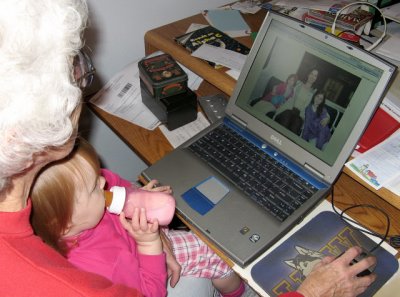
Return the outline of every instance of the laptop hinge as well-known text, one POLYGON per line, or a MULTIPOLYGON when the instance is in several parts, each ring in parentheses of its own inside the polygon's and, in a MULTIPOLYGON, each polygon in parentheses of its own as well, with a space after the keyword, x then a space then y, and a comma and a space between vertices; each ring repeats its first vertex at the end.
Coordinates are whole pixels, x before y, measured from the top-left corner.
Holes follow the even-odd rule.
POLYGON ((324 178, 324 174, 323 174, 311 166, 306 163, 303 165, 314 174, 321 178, 322 179, 324 178))
POLYGON ((247 123, 242 120, 235 115, 233 113, 231 116, 235 121, 239 123, 239 125, 243 127, 244 128, 245 128, 247 127, 247 123))

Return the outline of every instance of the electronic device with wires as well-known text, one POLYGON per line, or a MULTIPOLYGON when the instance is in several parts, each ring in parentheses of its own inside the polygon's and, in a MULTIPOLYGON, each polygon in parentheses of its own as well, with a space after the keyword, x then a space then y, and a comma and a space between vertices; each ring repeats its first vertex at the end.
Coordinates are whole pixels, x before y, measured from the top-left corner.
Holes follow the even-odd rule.
MULTIPOLYGON (((377 107, 383 94, 396 70, 395 66, 363 50, 353 47, 333 35, 314 28, 296 19, 270 11, 259 31, 227 106, 224 117, 211 125, 143 171, 142 175, 146 180, 157 179, 162 184, 172 185, 178 213, 238 265, 245 266, 249 264, 271 246, 307 215, 309 211, 328 195, 330 186, 334 183, 377 107), (289 127, 284 119, 272 118, 268 114, 275 105, 266 99, 253 105, 254 100, 268 94, 269 87, 282 83, 293 73, 306 80, 311 73, 316 76, 315 88, 331 90, 325 103, 331 120, 336 120, 327 127, 331 136, 323 145, 302 137, 301 131, 303 120, 295 127, 289 127), (235 217, 231 224, 220 224, 223 217, 235 217), (244 236, 244 226, 252 231, 244 236), (171 171, 176 166, 179 170, 171 171)), ((287 118, 296 116, 290 106, 291 101, 286 101, 282 107, 287 118)))

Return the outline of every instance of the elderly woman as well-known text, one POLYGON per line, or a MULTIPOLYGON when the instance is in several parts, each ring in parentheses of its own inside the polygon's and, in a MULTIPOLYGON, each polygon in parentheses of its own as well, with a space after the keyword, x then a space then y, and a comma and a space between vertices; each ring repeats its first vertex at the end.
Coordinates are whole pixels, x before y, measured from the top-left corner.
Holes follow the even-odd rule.
MULTIPOLYGON (((32 208, 29 196, 32 185, 38 173, 44 166, 69 154, 74 144, 80 110, 81 88, 90 82, 92 69, 80 49, 82 45, 81 34, 87 20, 87 8, 84 0, 1 0, 0 5, 0 204, 0 264, 2 275, 0 289, 0 296, 61 296, 142 296, 140 292, 120 285, 115 285, 101 277, 94 274, 83 272, 75 268, 57 252, 45 244, 34 234, 29 220, 32 208)), ((290 293, 291 296, 340 296, 351 297, 361 293, 375 279, 374 275, 357 278, 356 275, 374 263, 374 259, 368 258, 352 266, 348 263, 362 251, 358 248, 351 248, 340 259, 324 258, 304 282, 297 292, 290 293)), ((186 296, 194 296, 189 291, 186 296)))
POLYGON ((96 275, 80 271, 72 266, 60 255, 34 235, 29 220, 31 209, 29 193, 37 172, 48 163, 66 156, 73 147, 80 110, 81 91, 79 86, 84 86, 89 78, 83 72, 87 70, 84 57, 79 51, 82 45, 81 34, 87 19, 87 7, 85 2, 77 0, 1 0, 0 5, 0 181, 0 264, 2 278, 0 288, 0 296, 141 296, 140 292, 110 282, 96 275), (73 65, 75 60, 75 72, 73 65))

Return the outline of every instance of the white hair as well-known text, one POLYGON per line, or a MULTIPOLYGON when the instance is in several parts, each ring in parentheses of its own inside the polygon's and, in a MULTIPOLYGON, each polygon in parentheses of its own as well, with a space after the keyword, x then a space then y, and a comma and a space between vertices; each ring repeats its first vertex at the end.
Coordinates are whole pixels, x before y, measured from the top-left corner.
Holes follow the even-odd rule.
POLYGON ((81 35, 87 21, 87 5, 85 0, 0 0, 0 7, 0 184, 0 192, 6 188, 10 177, 22 172, 32 159, 33 154, 44 151, 48 147, 64 145, 71 136, 74 128, 71 121, 71 114, 80 103, 81 92, 74 82, 72 62, 75 55, 82 46, 81 35))

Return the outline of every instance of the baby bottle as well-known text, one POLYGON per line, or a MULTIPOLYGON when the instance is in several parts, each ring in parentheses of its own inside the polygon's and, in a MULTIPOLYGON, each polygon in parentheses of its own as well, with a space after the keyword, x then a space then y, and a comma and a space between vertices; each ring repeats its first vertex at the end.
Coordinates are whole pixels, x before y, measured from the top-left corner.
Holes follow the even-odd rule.
POLYGON ((157 219, 160 225, 164 226, 169 224, 174 216, 175 208, 175 199, 170 195, 165 193, 148 191, 137 188, 123 187, 114 186, 108 191, 104 191, 107 209, 110 213, 119 214, 124 211, 126 217, 131 219, 135 208, 143 208, 146 210, 146 214, 148 221, 155 219, 157 219))

